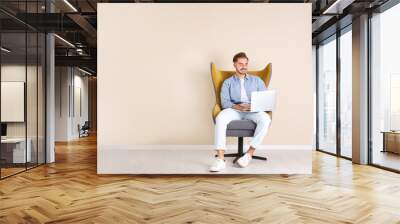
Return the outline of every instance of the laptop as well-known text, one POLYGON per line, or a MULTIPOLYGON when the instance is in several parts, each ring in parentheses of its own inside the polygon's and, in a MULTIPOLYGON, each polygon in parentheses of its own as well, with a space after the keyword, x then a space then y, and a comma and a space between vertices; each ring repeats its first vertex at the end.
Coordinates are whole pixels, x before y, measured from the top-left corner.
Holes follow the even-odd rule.
POLYGON ((251 97, 251 108, 250 112, 270 111, 271 111, 275 110, 276 100, 276 91, 274 90, 268 90, 264 91, 256 91, 252 92, 251 97))

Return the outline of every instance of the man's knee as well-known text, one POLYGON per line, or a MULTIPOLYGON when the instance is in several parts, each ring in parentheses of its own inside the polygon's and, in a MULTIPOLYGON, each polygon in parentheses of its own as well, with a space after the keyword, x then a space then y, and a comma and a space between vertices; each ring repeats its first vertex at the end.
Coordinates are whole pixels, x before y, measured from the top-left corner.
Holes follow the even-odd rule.
POLYGON ((229 114, 233 112, 229 110, 231 109, 230 108, 226 108, 228 109, 225 109, 218 114, 216 118, 216 124, 222 124, 227 125, 232 119, 232 114, 229 114))
POLYGON ((216 124, 220 124, 224 123, 224 120, 226 120, 223 114, 221 113, 220 112, 217 116, 215 122, 216 120, 216 124))
POLYGON ((216 125, 221 126, 221 125, 225 125, 226 126, 229 122, 227 118, 227 117, 222 114, 219 114, 216 118, 216 125))
POLYGON ((258 124, 269 124, 271 122, 271 118, 270 118, 269 114, 268 114, 264 112, 262 112, 258 113, 258 114, 256 122, 258 124))

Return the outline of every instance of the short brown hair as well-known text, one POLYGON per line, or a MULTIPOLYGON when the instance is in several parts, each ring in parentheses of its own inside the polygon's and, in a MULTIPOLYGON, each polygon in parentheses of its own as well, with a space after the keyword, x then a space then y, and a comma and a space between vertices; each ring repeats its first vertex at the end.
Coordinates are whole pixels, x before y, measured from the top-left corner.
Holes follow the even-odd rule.
POLYGON ((241 58, 246 58, 248 61, 248 59, 247 55, 243 52, 241 52, 237 53, 235 56, 234 54, 233 61, 234 63, 237 62, 238 59, 241 58))

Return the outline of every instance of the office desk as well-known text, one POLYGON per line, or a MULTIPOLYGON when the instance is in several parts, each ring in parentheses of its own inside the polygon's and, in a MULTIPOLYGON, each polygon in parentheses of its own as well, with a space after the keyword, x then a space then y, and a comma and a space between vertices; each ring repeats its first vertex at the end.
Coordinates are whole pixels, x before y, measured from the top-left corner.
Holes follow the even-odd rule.
POLYGON ((27 138, 27 142, 26 153, 25 152, 25 138, 7 138, 5 139, 1 139, 1 155, 2 159, 4 159, 6 163, 20 163, 31 162, 31 145, 32 143, 30 138, 27 138))
POLYGON ((382 152, 390 152, 398 154, 400 154, 400 132, 384 131, 380 133, 383 133, 383 148, 382 152))

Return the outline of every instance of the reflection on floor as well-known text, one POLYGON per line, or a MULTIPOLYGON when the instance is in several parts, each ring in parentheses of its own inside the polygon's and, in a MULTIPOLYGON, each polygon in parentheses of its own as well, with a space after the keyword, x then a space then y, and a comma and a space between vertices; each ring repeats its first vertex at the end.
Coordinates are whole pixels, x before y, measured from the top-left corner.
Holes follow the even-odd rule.
POLYGON ((31 167, 35 167, 38 165, 35 163, 28 163, 25 167, 25 164, 6 164, 2 163, 1 174, 1 178, 5 178, 5 177, 13 175, 26 170, 26 169, 30 169, 31 167))
POLYGON ((352 149, 350 148, 342 148, 341 151, 341 155, 345 157, 352 158, 352 149))
POLYGON ((25 170, 25 167, 21 168, 17 167, 19 168, 1 168, 1 177, 3 178, 17 173, 25 170))
POLYGON ((400 155, 391 152, 387 152, 375 151, 373 155, 373 164, 375 164, 393 169, 400 170, 400 155))

